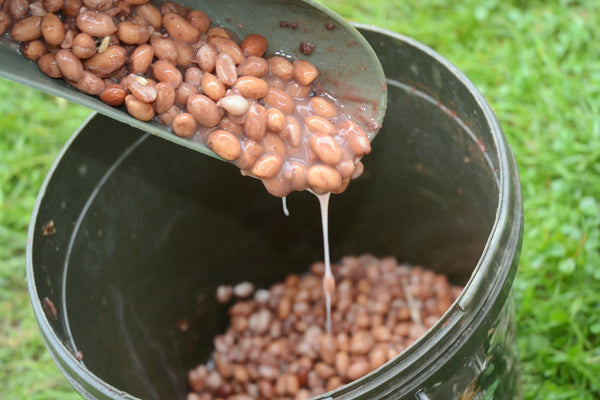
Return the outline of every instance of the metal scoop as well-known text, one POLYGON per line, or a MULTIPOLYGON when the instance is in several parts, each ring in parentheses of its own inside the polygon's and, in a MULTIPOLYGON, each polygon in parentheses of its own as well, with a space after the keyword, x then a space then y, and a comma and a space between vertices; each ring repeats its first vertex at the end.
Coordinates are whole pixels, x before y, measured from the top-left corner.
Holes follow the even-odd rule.
MULTIPOLYGON (((385 114, 387 99, 386 83, 382 67, 374 51, 360 33, 349 23, 340 16, 323 6, 312 1, 294 0, 220 0, 186 1, 178 1, 178 3, 203 11, 211 17, 214 26, 224 26, 241 38, 253 33, 262 34, 268 41, 267 55, 280 54, 310 61, 319 69, 319 80, 322 88, 340 103, 346 112, 363 127, 371 140, 375 137, 385 114), (303 53, 301 46, 305 49, 314 45, 309 55, 303 53)), ((116 108, 106 105, 96 97, 85 94, 71 87, 61 79, 51 79, 40 71, 36 64, 17 52, 17 47, 8 34, 0 36, 0 76, 63 98, 170 141, 210 156, 219 158, 212 150, 203 144, 176 136, 169 128, 156 122, 143 122, 131 117, 123 107, 116 108)))

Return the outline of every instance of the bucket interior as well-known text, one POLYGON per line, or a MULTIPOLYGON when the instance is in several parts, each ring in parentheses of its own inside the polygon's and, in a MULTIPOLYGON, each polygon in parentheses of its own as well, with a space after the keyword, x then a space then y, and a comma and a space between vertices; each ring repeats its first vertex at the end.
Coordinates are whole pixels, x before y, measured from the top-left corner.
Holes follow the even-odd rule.
MULTIPOLYGON (((226 309, 213 300, 217 285, 251 281, 258 287, 267 287, 291 272, 302 273, 323 255, 318 199, 307 193, 292 193, 288 198, 289 218, 283 214, 281 200, 269 195, 258 180, 241 176, 235 167, 173 144, 97 114, 81 128, 56 165, 38 207, 34 230, 32 257, 37 295, 41 301, 47 297, 57 308, 59 318, 51 321, 52 330, 70 352, 81 351, 83 366, 115 388, 144 399, 186 398, 188 369, 206 360, 212 351, 212 338, 228 324, 226 309), (50 220, 56 230, 51 236, 41 233, 50 220)), ((333 262, 345 255, 369 253, 379 256, 395 256, 399 261, 422 266, 447 274, 454 283, 465 284, 479 260, 492 229, 498 208, 499 186, 495 146, 487 120, 469 89, 449 70, 412 43, 369 31, 364 33, 380 57, 388 78, 388 111, 382 129, 374 141, 372 153, 364 158, 365 174, 351 184, 345 193, 332 196, 330 204, 330 240, 333 262)))

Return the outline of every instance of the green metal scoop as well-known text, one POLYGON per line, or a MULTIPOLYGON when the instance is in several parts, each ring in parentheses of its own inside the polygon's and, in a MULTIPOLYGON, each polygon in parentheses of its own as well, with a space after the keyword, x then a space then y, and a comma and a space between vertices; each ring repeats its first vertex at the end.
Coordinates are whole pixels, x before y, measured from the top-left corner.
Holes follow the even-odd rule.
MULTIPOLYGON (((312 1, 294 0, 201 0, 182 0, 177 3, 201 10, 210 16, 214 25, 227 27, 241 38, 253 33, 262 34, 269 42, 267 54, 282 54, 311 61, 320 71, 320 81, 323 88, 341 103, 344 108, 367 132, 371 140, 375 137, 385 113, 387 98, 386 83, 382 67, 374 51, 360 33, 349 23, 340 16, 323 6, 312 1), (311 55, 304 55, 299 48, 303 41, 314 45, 311 55)), ((142 122, 130 116, 123 107, 115 108, 102 103, 97 97, 86 95, 73 88, 60 79, 49 78, 38 69, 37 64, 18 54, 16 45, 7 34, 0 36, 0 76, 24 84, 89 108, 109 117, 207 155, 218 158, 215 153, 203 144, 180 138, 164 126, 155 122, 142 122)))

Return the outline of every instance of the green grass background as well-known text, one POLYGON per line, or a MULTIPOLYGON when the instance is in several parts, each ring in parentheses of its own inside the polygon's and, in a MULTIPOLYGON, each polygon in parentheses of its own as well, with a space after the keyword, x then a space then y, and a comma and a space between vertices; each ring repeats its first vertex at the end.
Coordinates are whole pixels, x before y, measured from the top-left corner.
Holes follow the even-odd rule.
MULTIPOLYGON (((445 0, 402 1, 382 0, 331 0, 323 3, 350 20, 377 25, 412 37, 430 46, 447 58, 466 74, 483 93, 495 110, 516 156, 521 178, 525 213, 525 233, 520 267, 514 287, 517 308, 518 338, 524 397, 538 400, 577 399, 590 400, 600 398, 600 236, 600 1, 531 1, 467 0, 454 2, 445 0)), ((48 169, 66 140, 89 113, 87 109, 7 81, 0 80, 0 399, 74 399, 78 397, 54 365, 43 345, 30 308, 25 279, 25 248, 27 227, 37 192, 48 169)))

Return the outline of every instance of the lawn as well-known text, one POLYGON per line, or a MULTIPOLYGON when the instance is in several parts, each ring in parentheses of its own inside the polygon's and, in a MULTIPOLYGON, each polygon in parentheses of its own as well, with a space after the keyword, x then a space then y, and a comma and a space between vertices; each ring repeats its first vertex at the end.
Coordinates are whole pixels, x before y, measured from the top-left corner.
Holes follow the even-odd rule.
MULTIPOLYGON (((547 400, 574 399, 590 400, 600 398, 600 181, 600 1, 534 1, 464 0, 460 2, 429 0, 406 2, 383 0, 358 1, 332 0, 324 3, 350 20, 377 25, 416 38, 445 56, 467 75, 483 93, 496 112, 516 156, 521 178, 525 213, 525 233, 520 265, 514 288, 517 307, 518 342, 525 399, 547 400)), ((8 81, 0 80, 0 390, 2 399, 78 399, 54 365, 42 343, 29 304, 25 278, 25 248, 27 227, 37 192, 50 165, 69 136, 90 112, 86 109, 8 81)))

